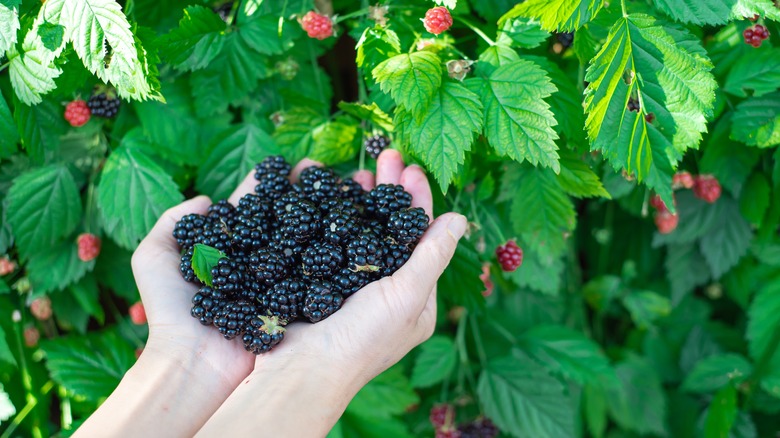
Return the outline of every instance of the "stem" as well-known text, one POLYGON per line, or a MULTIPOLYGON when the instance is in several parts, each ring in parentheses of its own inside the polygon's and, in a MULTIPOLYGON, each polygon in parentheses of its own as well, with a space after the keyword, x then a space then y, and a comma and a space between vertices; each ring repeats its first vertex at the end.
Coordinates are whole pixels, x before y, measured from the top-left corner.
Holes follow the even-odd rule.
POLYGON ((493 40, 486 35, 482 30, 477 27, 469 20, 460 16, 459 15, 458 20, 464 24, 491 46, 495 46, 497 44, 493 40))
POLYGON ((487 364, 487 356, 484 349, 484 346, 480 330, 479 329, 476 318, 473 314, 470 314, 471 322, 472 333, 474 337, 478 355, 482 369, 486 368, 487 364))
POLYGON ((516 339, 512 333, 508 330, 495 321, 491 320, 490 323, 498 332, 501 335, 512 344, 515 345, 518 343, 516 339))
MULTIPOLYGON (((315 80, 317 87, 320 99, 325 104, 327 108, 328 104, 325 100, 325 96, 323 92, 321 75, 320 74, 319 69, 316 58, 311 41, 308 41, 308 47, 310 56, 310 60, 314 72, 315 80)), ((327 117, 327 109, 326 108, 325 112, 327 117)))
POLYGON ((625 0, 621 0, 621 5, 622 13, 624 17, 628 17, 627 9, 625 0))
MULTIPOLYGON (((15 416, 11 423, 5 431, 0 437, 1 438, 10 438, 15 430, 32 410, 34 409, 38 402, 38 398, 32 397, 28 401, 24 408, 15 416)), ((40 395, 45 396, 54 386, 54 381, 49 381, 41 388, 40 395)))
POLYGON ((361 9, 345 15, 337 17, 337 19, 333 21, 334 25, 348 19, 358 17, 363 15, 367 15, 369 13, 369 9, 367 7, 362 9, 361 9))
POLYGON ((484 216, 488 218, 490 223, 495 229, 501 241, 501 242, 505 243, 509 241, 507 240, 503 234, 503 233, 500 226, 490 214, 485 214, 484 216))
POLYGON ((66 389, 62 387, 59 387, 58 392, 59 397, 61 400, 60 407, 61 405, 61 426, 62 430, 71 430, 73 420, 70 399, 66 389))
POLYGON ((6 68, 9 66, 10 62, 10 61, 5 63, 1 65, 0 66, 0 72, 1 72, 6 68))
POLYGON ((770 367, 772 358, 780 345, 780 326, 774 330, 771 340, 757 363, 752 374, 747 380, 748 381, 745 405, 750 400, 754 392, 755 388, 759 386, 759 382, 764 376, 770 367))

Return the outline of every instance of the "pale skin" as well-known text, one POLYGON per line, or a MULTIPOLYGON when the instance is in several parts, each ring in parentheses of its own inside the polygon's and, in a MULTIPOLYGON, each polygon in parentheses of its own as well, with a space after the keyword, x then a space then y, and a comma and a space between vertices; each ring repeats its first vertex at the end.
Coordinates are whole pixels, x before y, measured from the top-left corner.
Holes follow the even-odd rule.
MULTIPOLYGON (((433 333, 436 316, 436 282, 449 262, 466 228, 466 218, 449 212, 433 222, 407 263, 394 275, 370 284, 350 298, 339 312, 317 324, 296 323, 288 326, 284 341, 270 352, 256 357, 245 351, 240 341, 226 342, 213 327, 203 326, 189 315, 190 300, 197 287, 178 276, 179 250, 172 236, 173 225, 184 215, 194 212, 204 213, 211 202, 207 197, 196 197, 166 211, 150 233, 141 243, 133 256, 132 266, 149 322, 149 338, 143 353, 112 394, 73 436, 186 436, 261 436, 323 437, 328 433, 356 393, 374 377, 394 364, 433 333)), ((422 169, 416 166, 405 166, 398 151, 386 150, 378 159, 376 176, 366 170, 353 176, 366 190, 383 183, 402 184, 413 197, 413 206, 422 207, 432 217, 432 198, 430 188, 422 169)), ((229 198, 232 204, 254 188, 255 183, 250 173, 229 198)), ((293 169, 293 180, 305 168, 316 163, 305 159, 293 169)))

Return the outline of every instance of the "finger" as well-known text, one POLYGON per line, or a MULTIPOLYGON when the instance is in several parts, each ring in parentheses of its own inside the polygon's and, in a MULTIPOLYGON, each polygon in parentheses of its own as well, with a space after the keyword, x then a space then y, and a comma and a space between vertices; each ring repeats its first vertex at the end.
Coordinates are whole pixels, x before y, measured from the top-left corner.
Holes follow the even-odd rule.
POLYGON ((359 183, 364 190, 368 191, 372 190, 375 186, 375 179, 373 173, 367 170, 360 170, 353 175, 353 180, 359 183))
POLYGON ((322 167, 323 165, 322 163, 306 158, 304 158, 292 169, 290 179, 293 183, 297 182, 300 175, 302 171, 309 167, 315 166, 322 167))
POLYGON ((467 223, 465 216, 455 213, 448 213, 436 219, 429 228, 407 262, 393 276, 393 281, 398 281, 407 287, 401 288, 406 290, 399 293, 408 291, 412 287, 417 290, 430 291, 435 287, 436 283, 453 256, 459 240, 466 231, 467 223))
POLYGON ((241 198, 245 195, 253 192, 258 182, 254 177, 255 170, 251 170, 244 179, 239 185, 233 192, 228 199, 232 205, 236 206, 241 198))
POLYGON ((412 194, 412 207, 422 207, 428 216, 429 220, 433 218, 432 203, 432 194, 430 186, 422 168, 416 165, 411 165, 402 172, 400 183, 408 193, 412 194))
POLYGON ((377 160, 376 183, 379 184, 399 184, 404 167, 402 156, 397 150, 387 149, 380 154, 377 160))

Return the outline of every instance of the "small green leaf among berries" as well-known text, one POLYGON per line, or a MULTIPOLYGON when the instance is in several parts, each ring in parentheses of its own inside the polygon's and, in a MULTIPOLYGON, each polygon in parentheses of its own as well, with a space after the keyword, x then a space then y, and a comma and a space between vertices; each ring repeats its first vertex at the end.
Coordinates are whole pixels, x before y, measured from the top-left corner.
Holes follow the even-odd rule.
POLYGON ((225 253, 209 246, 201 244, 195 244, 193 248, 192 263, 192 269, 199 280, 205 285, 212 286, 213 277, 212 276, 212 269, 217 266, 219 260, 226 257, 225 253))

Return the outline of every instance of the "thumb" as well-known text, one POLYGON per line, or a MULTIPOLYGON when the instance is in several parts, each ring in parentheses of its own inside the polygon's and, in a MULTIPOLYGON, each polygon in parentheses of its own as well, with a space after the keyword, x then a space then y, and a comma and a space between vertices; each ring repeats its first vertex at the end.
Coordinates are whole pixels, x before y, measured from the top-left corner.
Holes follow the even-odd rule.
POLYGON ((410 258, 404 265, 393 277, 403 283, 427 292, 434 288, 438 279, 446 268, 454 254, 459 240, 466 231, 467 221, 464 216, 456 213, 448 213, 439 217, 433 222, 412 254, 410 258))

